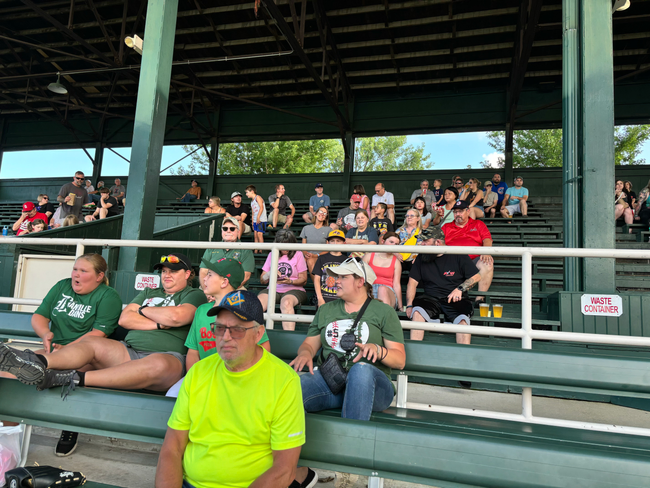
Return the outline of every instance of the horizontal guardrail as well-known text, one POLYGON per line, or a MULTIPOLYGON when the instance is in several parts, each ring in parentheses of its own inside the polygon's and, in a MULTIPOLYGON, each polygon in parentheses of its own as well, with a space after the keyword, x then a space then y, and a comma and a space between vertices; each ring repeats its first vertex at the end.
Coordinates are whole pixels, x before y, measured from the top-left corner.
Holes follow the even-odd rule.
MULTIPOLYGON (((394 253, 404 252, 405 248, 418 254, 488 254, 492 256, 520 256, 522 260, 522 325, 520 329, 497 327, 462 326, 447 323, 435 324, 401 321, 403 328, 450 333, 462 333, 517 338, 522 340, 522 349, 531 349, 533 339, 602 344, 650 347, 650 338, 599 334, 573 333, 557 331, 540 331, 532 329, 532 257, 624 258, 629 259, 650 259, 650 250, 510 247, 406 246, 391 246, 383 245, 379 248, 367 245, 288 244, 242 242, 237 243, 174 241, 84 239, 34 239, 15 237, 2 237, 0 244, 27 244, 34 246, 68 245, 76 247, 76 256, 82 255, 86 246, 109 247, 181 248, 202 249, 233 249, 265 250, 271 252, 271 269, 277 269, 281 250, 288 251, 318 251, 369 252, 379 249, 383 252, 394 253)), ((536 423, 555 426, 618 432, 636 435, 650 436, 650 429, 563 420, 550 418, 534 417, 532 413, 532 388, 522 388, 522 413, 518 415, 451 407, 412 403, 407 401, 407 376, 401 373, 398 377, 397 406, 450 413, 536 423)), ((313 316, 275 313, 277 274, 270 273, 267 311, 265 315, 267 328, 273 328, 276 321, 288 321, 311 323, 313 316)), ((20 303, 16 301, 31 299, 0 298, 0 303, 20 303)), ((31 306, 38 303, 23 303, 31 306)))

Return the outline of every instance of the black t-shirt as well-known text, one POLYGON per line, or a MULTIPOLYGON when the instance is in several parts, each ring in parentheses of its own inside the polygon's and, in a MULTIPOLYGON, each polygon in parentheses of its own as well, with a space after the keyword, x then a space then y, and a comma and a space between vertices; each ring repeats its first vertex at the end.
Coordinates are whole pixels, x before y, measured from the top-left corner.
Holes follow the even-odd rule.
POLYGON ((43 213, 50 212, 54 215, 55 209, 54 205, 50 202, 48 200, 48 203, 41 205, 37 204, 39 203, 34 203, 35 206, 38 212, 43 213))
POLYGON ((423 287, 426 295, 436 298, 442 298, 446 297, 456 288, 466 280, 477 274, 479 270, 470 258, 466 255, 458 255, 444 254, 436 258, 433 262, 427 263, 422 262, 421 255, 416 258, 412 266, 409 277, 418 282, 419 286, 423 287))
POLYGON ((336 267, 346 260, 347 256, 343 254, 339 256, 334 256, 329 253, 324 253, 318 257, 311 274, 320 276, 320 288, 323 298, 326 303, 337 299, 337 294, 335 280, 327 275, 326 269, 329 268, 336 267))
POLYGON ((371 227, 373 227, 377 232, 381 236, 388 232, 394 232, 394 225, 390 220, 386 218, 380 219, 376 217, 371 219, 369 223, 371 227))
MULTIPOLYGON (((105 203, 113 205, 111 207, 107 209, 108 213, 107 212, 107 217, 113 216, 119 214, 118 203, 117 199, 111 196, 110 196, 106 199, 105 203)), ((102 208, 101 205, 101 201, 97 206, 98 208, 102 208)))
POLYGON ((244 223, 251 227, 252 227, 251 213, 251 206, 242 203, 239 208, 238 208, 231 204, 226 207, 226 213, 232 216, 239 216, 244 213, 246 214, 246 218, 244 219, 244 223))

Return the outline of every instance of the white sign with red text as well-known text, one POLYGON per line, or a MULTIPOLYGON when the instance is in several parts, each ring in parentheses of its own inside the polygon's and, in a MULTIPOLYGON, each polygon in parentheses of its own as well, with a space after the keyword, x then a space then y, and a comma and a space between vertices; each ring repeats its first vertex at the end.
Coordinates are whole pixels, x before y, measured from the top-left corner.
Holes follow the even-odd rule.
POLYGON ((158 288, 160 285, 160 275, 152 274, 137 274, 135 281, 135 289, 140 291, 146 288, 158 288))
POLYGON ((585 294, 581 296, 581 310, 583 315, 606 316, 621 316, 623 312, 622 298, 617 295, 603 295, 585 294))

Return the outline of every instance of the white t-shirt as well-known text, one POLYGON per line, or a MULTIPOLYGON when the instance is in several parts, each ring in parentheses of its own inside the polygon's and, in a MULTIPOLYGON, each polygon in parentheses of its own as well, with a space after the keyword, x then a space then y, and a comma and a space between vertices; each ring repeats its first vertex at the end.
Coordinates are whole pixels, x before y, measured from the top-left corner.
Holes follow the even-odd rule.
POLYGON ((384 203, 387 205, 395 205, 394 197, 392 193, 387 191, 386 190, 383 196, 379 196, 379 195, 375 193, 372 198, 372 207, 374 207, 379 203, 384 203))

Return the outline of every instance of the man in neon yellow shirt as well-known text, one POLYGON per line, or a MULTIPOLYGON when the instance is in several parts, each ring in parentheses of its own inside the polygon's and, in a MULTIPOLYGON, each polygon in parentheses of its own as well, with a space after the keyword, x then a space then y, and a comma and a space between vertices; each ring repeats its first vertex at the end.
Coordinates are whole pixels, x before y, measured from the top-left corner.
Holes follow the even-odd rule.
POLYGON ((301 448, 305 441, 305 420, 299 376, 290 367, 257 344, 264 334, 262 306, 255 295, 247 291, 239 291, 227 296, 221 305, 210 309, 208 315, 217 317, 212 327, 218 353, 196 363, 186 376, 168 424, 168 428, 160 455, 156 475, 156 488, 194 487, 198 488, 267 487, 287 488, 293 482, 301 448))

